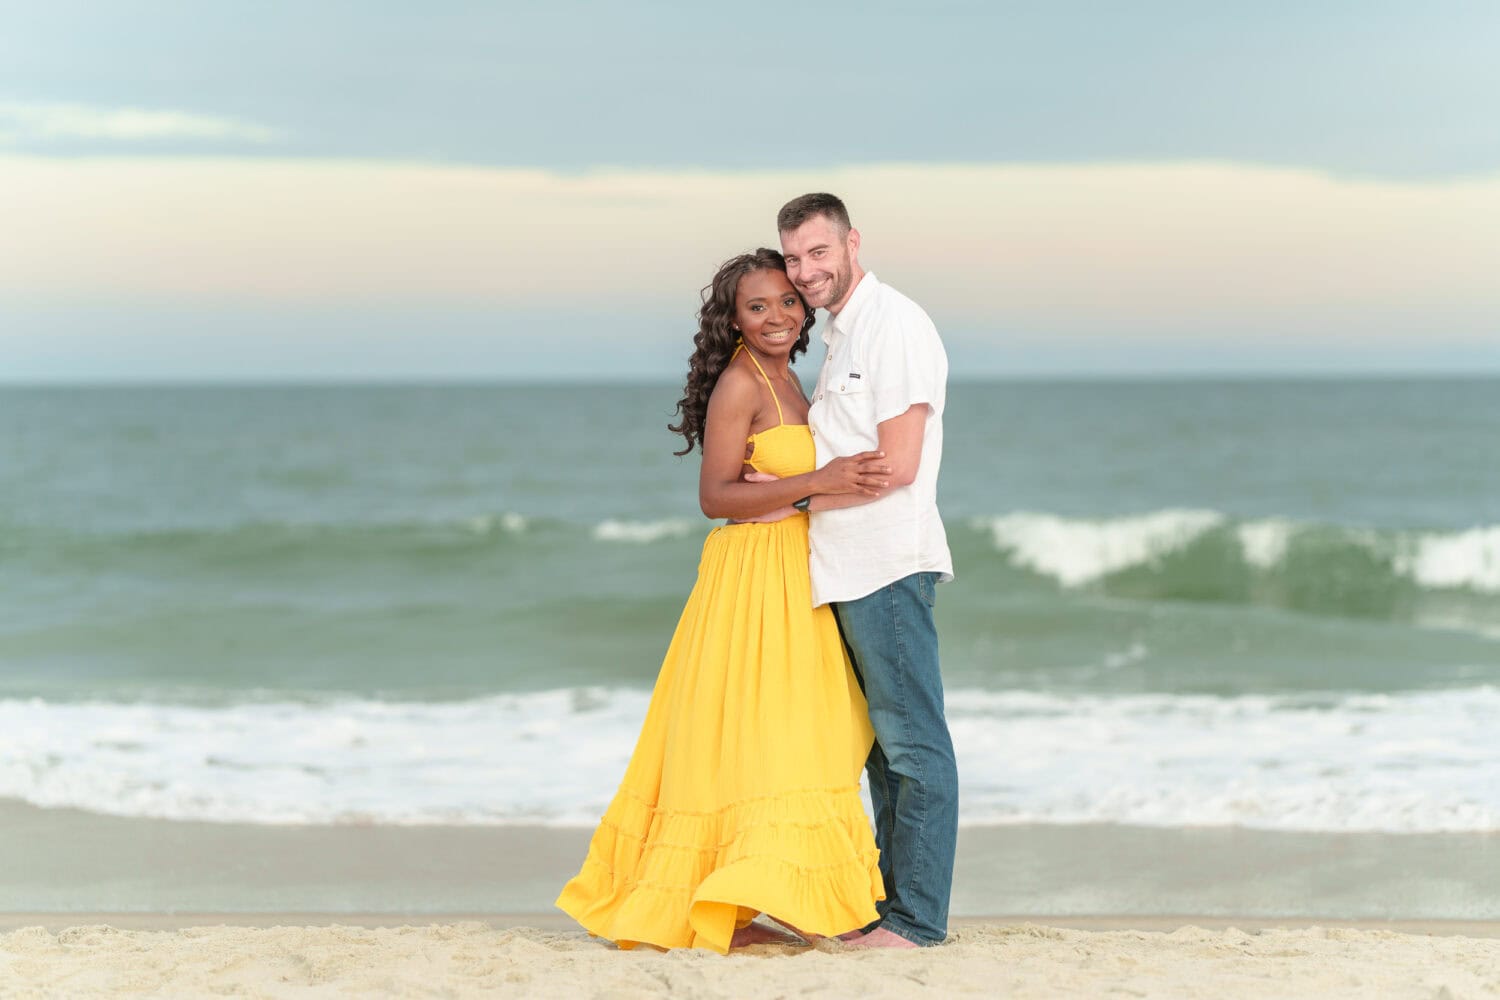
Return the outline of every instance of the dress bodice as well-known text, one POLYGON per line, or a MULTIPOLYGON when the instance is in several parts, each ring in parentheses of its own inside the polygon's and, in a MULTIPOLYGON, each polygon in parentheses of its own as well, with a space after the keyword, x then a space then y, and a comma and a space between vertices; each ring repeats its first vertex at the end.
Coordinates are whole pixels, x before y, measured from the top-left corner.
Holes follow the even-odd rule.
POLYGON ((746 463, 757 471, 785 478, 814 471, 816 467, 816 451, 809 424, 786 424, 779 398, 767 374, 753 354, 741 342, 734 353, 745 352, 760 373, 776 407, 778 418, 778 425, 748 436, 747 443, 754 447, 746 463))
POLYGON ((816 466, 816 450, 809 426, 805 424, 781 424, 748 437, 748 442, 755 446, 746 463, 756 470, 783 478, 812 472, 816 466))

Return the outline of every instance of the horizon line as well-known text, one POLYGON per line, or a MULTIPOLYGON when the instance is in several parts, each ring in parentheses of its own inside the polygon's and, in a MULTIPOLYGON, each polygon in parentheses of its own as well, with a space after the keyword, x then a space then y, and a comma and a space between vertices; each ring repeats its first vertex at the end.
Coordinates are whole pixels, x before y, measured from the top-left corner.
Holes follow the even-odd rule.
MULTIPOLYGON (((662 387, 677 385, 677 381, 644 376, 604 377, 533 376, 527 377, 490 376, 403 376, 305 377, 293 376, 59 378, 11 379, 0 376, 0 389, 107 388, 422 388, 467 387, 534 388, 587 386, 662 387)), ((981 385, 1031 383, 1243 382, 1331 381, 1356 382, 1436 381, 1500 381, 1500 366, 1493 370, 1454 369, 1346 371, 1335 370, 1161 371, 1090 373, 1041 372, 949 377, 948 385, 981 385)))

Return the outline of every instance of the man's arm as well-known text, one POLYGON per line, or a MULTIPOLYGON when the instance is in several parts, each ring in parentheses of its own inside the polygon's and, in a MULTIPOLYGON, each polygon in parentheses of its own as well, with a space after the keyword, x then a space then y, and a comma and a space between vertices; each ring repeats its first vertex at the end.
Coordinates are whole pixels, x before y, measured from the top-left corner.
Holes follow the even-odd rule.
MULTIPOLYGON (((930 408, 927 403, 917 403, 900 415, 878 423, 879 450, 883 452, 890 467, 889 484, 892 489, 909 485, 915 481, 919 469, 926 421, 930 408)), ((809 509, 814 512, 845 508, 872 502, 879 498, 848 494, 820 494, 812 498, 809 509)))
POLYGON ((878 424, 879 449, 884 452, 891 470, 889 481, 893 488, 913 484, 919 471, 926 421, 930 408, 928 403, 915 403, 903 413, 878 424))

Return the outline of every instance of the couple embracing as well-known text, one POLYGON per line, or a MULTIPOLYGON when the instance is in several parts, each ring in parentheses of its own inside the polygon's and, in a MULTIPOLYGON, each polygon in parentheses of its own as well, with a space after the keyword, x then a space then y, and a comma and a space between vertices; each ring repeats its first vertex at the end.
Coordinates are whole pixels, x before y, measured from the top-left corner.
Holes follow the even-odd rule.
POLYGON ((677 432, 702 449, 700 502, 707 517, 730 519, 705 541, 696 582, 665 656, 640 737, 620 786, 594 835, 581 871, 564 888, 556 904, 592 933, 622 946, 729 948, 771 939, 776 932, 751 920, 762 913, 806 939, 836 935, 868 948, 933 945, 945 938, 957 826, 957 773, 944 711, 933 610, 935 583, 952 579, 951 559, 935 500, 948 363, 936 330, 921 308, 859 266, 860 237, 839 198, 811 193, 786 204, 776 218, 783 252, 761 249, 726 262, 706 289, 677 432), (807 346, 816 308, 826 308, 827 359, 809 400, 789 365, 807 346), (861 768, 869 777, 875 835, 858 796, 861 768))

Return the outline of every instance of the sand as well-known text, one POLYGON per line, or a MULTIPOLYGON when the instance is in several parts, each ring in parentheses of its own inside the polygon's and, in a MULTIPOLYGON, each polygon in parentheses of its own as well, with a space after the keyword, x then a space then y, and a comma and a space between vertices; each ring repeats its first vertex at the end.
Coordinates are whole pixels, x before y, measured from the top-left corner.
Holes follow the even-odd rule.
POLYGON ((1368 926, 1286 927, 1181 926, 1176 929, 1119 929, 1051 926, 1033 921, 963 922, 944 946, 915 952, 858 951, 831 941, 813 947, 761 946, 722 957, 704 952, 618 951, 552 919, 541 928, 472 921, 414 926, 381 926, 393 918, 320 926, 277 925, 280 915, 263 915, 263 925, 199 925, 195 920, 165 916, 119 920, 144 926, 123 929, 104 923, 23 927, 0 934, 0 994, 7 997, 234 996, 265 997, 522 997, 531 998, 766 997, 995 997, 1332 998, 1500 998, 1500 929, 1493 925, 1432 926, 1436 933, 1368 926), (142 929, 177 922, 178 929, 142 929))

